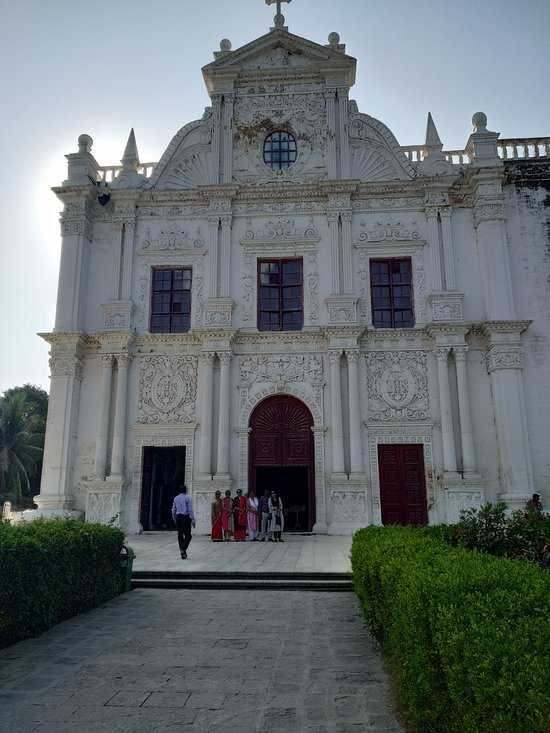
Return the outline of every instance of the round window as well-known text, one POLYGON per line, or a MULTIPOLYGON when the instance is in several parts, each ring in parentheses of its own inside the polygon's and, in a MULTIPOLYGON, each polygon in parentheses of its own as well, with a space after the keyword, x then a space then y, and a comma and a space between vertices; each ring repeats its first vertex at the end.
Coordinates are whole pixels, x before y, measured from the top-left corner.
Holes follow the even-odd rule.
POLYGON ((265 164, 272 168, 272 170, 279 171, 287 169, 296 161, 297 151, 296 139, 292 134, 286 131, 275 131, 265 139, 263 152, 265 164))

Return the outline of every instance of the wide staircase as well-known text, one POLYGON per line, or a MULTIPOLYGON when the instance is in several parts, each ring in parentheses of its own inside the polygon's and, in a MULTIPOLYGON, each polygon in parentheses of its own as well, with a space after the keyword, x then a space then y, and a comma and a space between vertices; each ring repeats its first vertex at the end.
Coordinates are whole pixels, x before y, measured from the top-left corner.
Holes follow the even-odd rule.
POLYGON ((351 574, 334 572, 244 572, 195 571, 133 571, 131 588, 233 590, 310 591, 349 592, 353 590, 351 574))

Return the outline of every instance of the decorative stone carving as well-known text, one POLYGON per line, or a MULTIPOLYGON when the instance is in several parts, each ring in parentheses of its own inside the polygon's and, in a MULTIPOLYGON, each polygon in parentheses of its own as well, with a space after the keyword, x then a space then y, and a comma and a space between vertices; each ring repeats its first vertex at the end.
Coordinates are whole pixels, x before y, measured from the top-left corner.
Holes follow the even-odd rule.
POLYGON ((370 198, 365 199, 357 198, 352 201, 352 209, 357 210, 375 210, 416 209, 422 209, 425 200, 421 197, 401 197, 397 196, 390 198, 370 198))
POLYGON ((476 227, 482 223, 495 220, 505 220, 504 203, 499 199, 498 201, 476 202, 473 210, 474 218, 474 223, 476 227))
POLYGON ((271 94, 246 93, 244 89, 239 91, 235 101, 233 146, 234 144, 233 176, 236 181, 244 183, 269 184, 275 182, 304 182, 326 178, 325 154, 327 133, 326 110, 326 103, 322 93, 301 94, 293 90, 287 93, 271 94), (298 155, 295 163, 287 169, 276 172, 264 164, 263 157, 263 140, 270 131, 279 128, 291 129, 298 141, 298 155))
POLYGON ((321 356, 315 355, 297 355, 283 354, 267 355, 242 356, 239 363, 240 375, 240 386, 248 388, 255 383, 275 383, 283 389, 285 384, 307 382, 318 386, 323 380, 323 361, 321 356))
POLYGON ((205 241, 199 228, 198 227, 194 236, 180 227, 174 226, 161 230, 157 236, 152 236, 150 228, 147 233, 142 243, 142 249, 145 251, 163 251, 192 249, 199 249, 205 246, 205 241))
POLYGON ((184 149, 180 156, 175 159, 163 176, 163 182, 164 186, 174 188, 190 188, 210 183, 210 146, 201 142, 184 149))
POLYGON ((295 220, 282 218, 275 221, 268 221, 261 229, 254 230, 250 221, 248 223, 248 228, 244 234, 243 244, 251 242, 257 243, 262 242, 284 241, 297 242, 304 240, 309 241, 319 241, 319 233, 311 219, 305 225, 300 223, 297 225, 295 220))
POLYGON ((426 353, 422 351, 408 351, 406 352, 370 352, 366 354, 367 364, 367 385, 369 405, 368 413, 370 420, 383 422, 401 420, 425 420, 429 418, 429 400, 426 353))
POLYGON ((461 513, 471 508, 477 508, 482 506, 484 499, 482 490, 469 490, 461 489, 455 490, 446 488, 445 493, 446 503, 447 523, 452 524, 457 523, 460 519, 461 513))
POLYGON ((80 380, 82 379, 83 367, 83 358, 72 356, 73 355, 52 354, 49 360, 49 364, 51 377, 74 377, 80 380))
POLYGON ((404 241, 413 241, 421 239, 422 235, 417 226, 417 221, 411 222, 411 225, 407 225, 401 221, 389 218, 385 220, 378 220, 374 226, 368 224, 364 221, 361 222, 362 230, 358 237, 358 242, 404 241))
POLYGON ((131 317, 133 305, 130 301, 113 301, 102 305, 104 316, 104 326, 105 330, 122 330, 126 331, 130 329, 131 325, 131 317))
POLYGON ((233 302, 231 298, 209 298, 206 306, 205 321, 205 325, 209 326, 226 327, 231 327, 232 311, 233 302))
POLYGON ((114 526, 119 526, 120 512, 120 491, 112 491, 96 490, 90 488, 87 493, 86 510, 85 516, 86 522, 92 523, 111 524, 114 526))
POLYGON ((353 325, 357 323, 357 298, 350 296, 331 296, 325 299, 327 307, 330 325, 353 325))
POLYGON ((487 354, 487 367, 489 374, 495 370, 512 369, 522 369, 523 365, 522 347, 492 346, 487 354))
POLYGON ((366 499, 364 490, 349 490, 331 489, 328 497, 330 512, 331 523, 340 522, 362 523, 365 519, 366 509, 366 499))
POLYGON ((187 356, 170 357, 166 356, 153 356, 140 359, 139 391, 137 423, 151 424, 164 423, 164 424, 193 422, 194 417, 197 383, 197 361, 195 357, 187 356))
POLYGON ((304 275, 306 304, 306 315, 310 325, 317 325, 319 321, 319 276, 318 269, 317 252, 314 251, 307 254, 305 258, 305 271, 304 275))
POLYGON ((461 293, 442 293, 440 294, 432 294, 429 299, 431 304, 432 314, 432 320, 434 323, 441 322, 459 322, 463 321, 463 305, 464 295, 461 293))

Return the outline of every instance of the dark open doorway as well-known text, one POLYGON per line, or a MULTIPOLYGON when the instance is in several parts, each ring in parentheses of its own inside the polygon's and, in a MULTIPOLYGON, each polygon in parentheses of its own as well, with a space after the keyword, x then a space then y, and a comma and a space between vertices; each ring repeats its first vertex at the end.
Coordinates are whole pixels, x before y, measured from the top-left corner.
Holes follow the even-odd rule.
POLYGON ((283 503, 285 518, 285 531, 310 531, 311 527, 309 471, 307 466, 296 467, 256 467, 256 488, 258 495, 262 495, 265 490, 276 490, 281 498, 283 503))
POLYGON ((173 500, 178 488, 182 486, 185 480, 185 447, 144 447, 143 452, 142 486, 140 512, 140 522, 144 531, 173 529, 174 525, 172 520, 171 511, 173 500))

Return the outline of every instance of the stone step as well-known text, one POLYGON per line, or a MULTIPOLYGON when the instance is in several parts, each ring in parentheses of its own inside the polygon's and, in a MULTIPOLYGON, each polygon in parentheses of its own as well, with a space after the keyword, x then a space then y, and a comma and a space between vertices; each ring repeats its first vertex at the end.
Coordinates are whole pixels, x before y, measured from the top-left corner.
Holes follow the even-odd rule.
POLYGON ((132 580, 132 588, 167 589, 193 589, 216 590, 249 590, 294 591, 339 592, 353 592, 353 586, 351 581, 308 581, 304 582, 296 581, 227 580, 174 580, 150 579, 148 580, 132 580))
POLYGON ((351 581, 351 573, 335 572, 329 572, 255 571, 207 571, 195 570, 191 571, 185 570, 170 571, 154 570, 134 570, 132 578, 136 580, 158 579, 173 580, 183 579, 204 580, 220 579, 225 580, 260 580, 325 581, 351 581))

